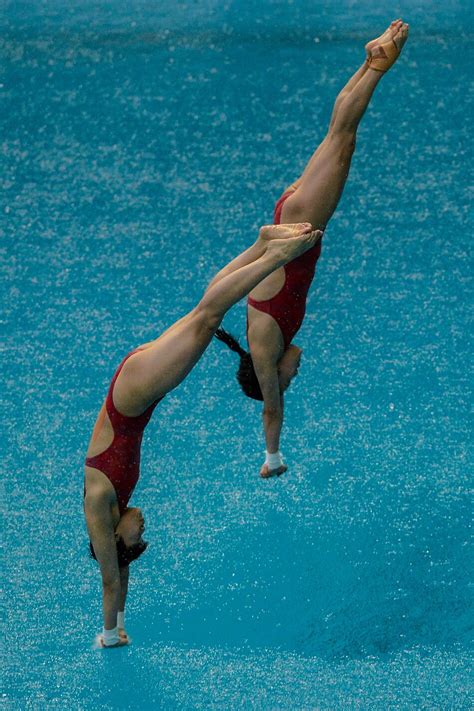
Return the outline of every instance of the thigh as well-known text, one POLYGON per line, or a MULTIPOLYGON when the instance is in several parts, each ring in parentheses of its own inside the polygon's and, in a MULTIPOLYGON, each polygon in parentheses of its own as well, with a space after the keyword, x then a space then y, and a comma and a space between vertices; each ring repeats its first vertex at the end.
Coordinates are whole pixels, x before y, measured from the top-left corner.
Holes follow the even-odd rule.
POLYGON ((199 312, 195 310, 162 335, 147 348, 134 354, 126 361, 114 386, 114 404, 121 413, 128 416, 138 416, 153 402, 162 397, 179 385, 198 361, 212 339, 213 333, 199 312))
POLYGON ((327 137, 311 160, 301 178, 298 186, 294 193, 288 197, 283 205, 281 217, 281 223, 287 223, 309 221, 315 229, 324 229, 337 206, 345 184, 349 170, 354 144, 350 137, 327 137))

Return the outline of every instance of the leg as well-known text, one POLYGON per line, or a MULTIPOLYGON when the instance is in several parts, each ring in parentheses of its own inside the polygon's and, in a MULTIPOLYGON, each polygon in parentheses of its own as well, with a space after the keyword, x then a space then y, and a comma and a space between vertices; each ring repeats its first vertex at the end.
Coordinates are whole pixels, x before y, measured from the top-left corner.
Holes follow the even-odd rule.
POLYGON ((254 244, 249 248, 239 255, 216 274, 207 287, 206 292, 223 278, 240 268, 249 264, 260 258, 264 253, 266 249, 267 243, 259 234, 259 236, 254 244))
MULTIPOLYGON (((360 79, 364 76, 369 66, 369 63, 372 52, 377 46, 391 39, 398 31, 403 24, 401 20, 397 19, 391 23, 384 33, 379 37, 369 42, 365 45, 366 59, 359 69, 354 73, 338 95, 335 101, 329 127, 329 131, 333 127, 338 110, 342 102, 355 87, 360 79)), ((319 146, 314 153, 306 167, 305 172, 309 169, 320 152, 321 146, 319 146)), ((301 183, 304 173, 303 175, 294 182, 291 187, 296 189, 301 183)))
POLYGON ((214 286, 222 279, 237 270, 259 259, 265 252, 267 248, 269 240, 278 239, 283 239, 287 236, 284 230, 282 231, 268 230, 267 227, 262 227, 256 242, 249 248, 239 255, 222 269, 217 274, 208 285, 205 293, 214 286))
POLYGON ((113 396, 118 410, 129 417, 141 414, 149 404, 173 389, 187 376, 206 349, 226 312, 237 302, 246 295, 263 279, 278 268, 313 246, 322 234, 312 231, 308 223, 301 225, 281 225, 262 228, 260 237, 267 240, 266 250, 258 259, 237 269, 223 277, 207 290, 196 308, 169 329, 146 349, 135 354, 127 360, 115 384, 113 396))
MULTIPOLYGON (((349 82, 350 90, 344 88, 337 100, 328 134, 308 164, 301 178, 297 183, 295 192, 284 203, 282 213, 282 222, 302 220, 307 220, 319 229, 324 229, 335 209, 341 196, 350 167, 351 160, 355 145, 356 132, 360 121, 365 112, 374 91, 383 74, 375 69, 361 67, 349 82)), ((374 57, 380 51, 378 42, 390 35, 390 42, 401 49, 407 38, 408 26, 396 20, 382 37, 366 45, 374 57)))
POLYGON ((382 73, 367 69, 352 91, 345 96, 340 103, 332 125, 326 137, 308 164, 294 193, 284 203, 282 213, 282 222, 298 219, 308 220, 316 228, 324 230, 338 203, 346 181, 355 145, 356 131, 359 123, 368 105, 374 90, 382 75, 382 73))
MULTIPOLYGON (((259 236, 254 244, 235 258, 217 273, 210 282, 207 287, 205 293, 209 290, 225 277, 244 266, 250 264, 260 258, 265 252, 269 241, 265 237, 265 232, 260 230, 259 236)), ((188 322, 193 313, 191 312, 180 319, 167 329, 167 334, 181 326, 184 322, 188 322)), ((141 348, 150 347, 155 342, 153 341, 142 345, 141 348)))
POLYGON ((366 60, 362 66, 355 72, 341 91, 338 95, 335 101, 329 127, 330 129, 334 123, 339 109, 342 102, 353 89, 366 72, 368 68, 368 61, 366 60))
MULTIPOLYGON (((368 69, 368 62, 366 61, 352 76, 338 95, 335 101, 329 127, 329 131, 333 127, 336 116, 342 102, 352 90, 368 69)), ((305 168, 303 173, 290 187, 295 189, 299 187, 306 173, 312 168, 324 145, 324 140, 313 154, 305 168)))

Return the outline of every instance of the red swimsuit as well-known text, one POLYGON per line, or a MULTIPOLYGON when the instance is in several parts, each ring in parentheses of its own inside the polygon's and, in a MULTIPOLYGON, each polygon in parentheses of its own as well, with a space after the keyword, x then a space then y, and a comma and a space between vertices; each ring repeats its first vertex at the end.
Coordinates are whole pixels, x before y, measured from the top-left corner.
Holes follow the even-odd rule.
POLYGON ((120 514, 126 510, 128 502, 139 478, 140 450, 144 430, 150 419, 154 409, 161 399, 154 402, 139 416, 131 417, 121 414, 116 408, 113 401, 113 388, 119 374, 126 360, 140 349, 135 349, 124 358, 115 373, 108 391, 105 405, 114 433, 113 441, 107 449, 99 454, 92 457, 87 457, 85 461, 86 465, 97 469, 104 473, 111 482, 116 492, 120 514))
MULTIPOLYGON (((314 276, 316 264, 321 252, 321 239, 315 246, 305 253, 284 266, 285 274, 285 282, 280 291, 270 299, 257 301, 248 296, 247 304, 254 308, 273 317, 280 328, 283 337, 285 350, 286 350, 301 326, 305 313, 307 295, 314 276)), ((295 190, 291 190, 284 193, 276 203, 274 213, 274 224, 280 224, 282 208, 285 201, 295 190)))

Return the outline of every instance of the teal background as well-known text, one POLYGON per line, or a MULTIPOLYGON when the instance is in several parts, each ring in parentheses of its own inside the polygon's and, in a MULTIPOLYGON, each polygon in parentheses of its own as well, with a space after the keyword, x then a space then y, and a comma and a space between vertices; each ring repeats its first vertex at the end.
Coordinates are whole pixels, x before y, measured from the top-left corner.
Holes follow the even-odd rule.
MULTIPOLYGON (((473 707, 469 671, 472 629, 472 556, 470 552, 470 334, 472 330, 471 233, 469 218, 472 98, 469 67, 472 23, 468 2, 285 2, 126 2, 98 0, 64 2, 4 2, 1 17, 1 250, 3 354, 4 607, 3 699, 8 709, 467 709, 473 707), (189 378, 159 406, 144 436, 142 477, 132 501, 144 509, 150 548, 133 568, 126 624, 134 645, 105 653, 91 649, 101 623, 99 575, 88 557, 82 510, 82 461, 92 426, 116 365, 130 348, 155 336, 195 304, 213 273, 252 241, 260 224, 271 221, 273 204, 324 136, 335 96, 363 58, 363 45, 400 14, 411 23, 411 38, 398 64, 382 81, 361 126, 351 175, 338 211, 328 227, 305 323, 295 341, 305 350, 300 373, 288 394, 283 449, 290 471, 277 481, 258 478, 263 448, 258 405, 242 397, 234 380, 235 359, 218 344, 212 344, 189 378)), ((241 303, 225 318, 226 327, 244 337, 246 311, 241 303)))

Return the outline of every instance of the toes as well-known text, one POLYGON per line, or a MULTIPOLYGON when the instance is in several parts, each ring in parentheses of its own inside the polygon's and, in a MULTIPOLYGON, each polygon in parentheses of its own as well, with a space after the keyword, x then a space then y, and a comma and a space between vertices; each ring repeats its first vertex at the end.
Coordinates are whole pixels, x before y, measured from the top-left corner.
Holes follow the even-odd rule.
POLYGON ((390 29, 391 29, 392 35, 398 31, 402 25, 402 21, 400 20, 396 20, 392 25, 390 29))
POLYGON ((408 26, 407 24, 403 24, 400 28, 397 33, 394 37, 393 40, 400 50, 406 40, 408 35, 408 26))
POLYGON ((302 234, 306 232, 311 232, 312 228, 311 224, 307 222, 303 223, 297 223, 293 225, 292 226, 295 231, 299 234, 302 234))
POLYGON ((400 48, 402 43, 403 35, 403 30, 401 27, 394 36, 393 40, 396 45, 399 50, 400 48))

